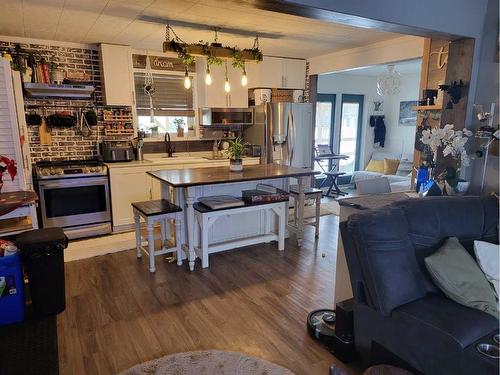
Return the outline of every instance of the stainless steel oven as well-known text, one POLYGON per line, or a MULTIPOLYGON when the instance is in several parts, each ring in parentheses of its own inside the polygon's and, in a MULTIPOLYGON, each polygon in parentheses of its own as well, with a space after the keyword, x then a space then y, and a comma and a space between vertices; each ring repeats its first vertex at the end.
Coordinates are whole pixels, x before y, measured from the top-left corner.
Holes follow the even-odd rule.
POLYGON ((111 219, 109 185, 106 166, 84 166, 74 163, 63 166, 36 167, 38 178, 38 188, 40 203, 40 214, 43 227, 62 227, 67 236, 71 239, 111 233, 111 219))

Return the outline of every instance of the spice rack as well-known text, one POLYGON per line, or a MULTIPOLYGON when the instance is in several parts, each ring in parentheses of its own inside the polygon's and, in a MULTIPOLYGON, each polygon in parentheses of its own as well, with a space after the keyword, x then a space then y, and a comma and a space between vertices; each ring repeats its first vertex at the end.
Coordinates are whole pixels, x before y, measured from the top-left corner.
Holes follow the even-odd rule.
POLYGON ((131 136, 134 134, 133 123, 133 118, 132 113, 119 109, 114 109, 112 110, 104 110, 103 112, 104 132, 106 136, 131 136))

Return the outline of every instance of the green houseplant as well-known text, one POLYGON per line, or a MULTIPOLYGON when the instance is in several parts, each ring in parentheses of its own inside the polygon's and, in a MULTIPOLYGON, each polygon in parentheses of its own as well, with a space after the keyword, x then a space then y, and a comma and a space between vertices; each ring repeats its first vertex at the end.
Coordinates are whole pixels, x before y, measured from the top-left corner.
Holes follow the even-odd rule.
POLYGON ((242 157, 245 150, 246 145, 241 138, 237 138, 229 141, 229 147, 225 150, 225 154, 229 157, 230 161, 230 170, 234 172, 239 172, 243 170, 242 157))
POLYGON ((176 127, 177 135, 179 137, 184 137, 184 129, 185 123, 184 119, 180 118, 175 118, 173 121, 176 127))

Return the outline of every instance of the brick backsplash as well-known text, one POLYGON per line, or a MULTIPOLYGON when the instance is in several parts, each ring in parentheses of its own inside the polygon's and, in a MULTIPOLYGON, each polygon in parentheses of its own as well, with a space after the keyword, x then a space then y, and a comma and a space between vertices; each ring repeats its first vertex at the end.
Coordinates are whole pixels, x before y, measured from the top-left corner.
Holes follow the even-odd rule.
MULTIPOLYGON (((32 161, 36 162, 42 160, 70 160, 95 158, 97 153, 97 140, 104 138, 104 129, 102 121, 103 98, 102 93, 101 74, 99 64, 99 53, 97 49, 87 48, 80 48, 52 45, 20 43, 22 50, 32 52, 37 59, 44 58, 48 60, 56 61, 60 68, 69 71, 83 71, 89 73, 91 79, 91 83, 95 88, 92 100, 44 99, 36 99, 25 97, 25 105, 43 105, 44 109, 39 108, 31 111, 40 115, 49 115, 59 111, 64 111, 65 108, 53 108, 54 105, 61 106, 68 106, 68 110, 72 110, 72 106, 90 106, 95 105, 98 115, 98 126, 92 126, 92 135, 86 138, 78 134, 76 128, 55 128, 51 129, 52 139, 52 145, 41 145, 37 126, 28 126, 30 148, 32 161)), ((9 48, 12 52, 17 43, 0 41, 0 51, 9 48)))

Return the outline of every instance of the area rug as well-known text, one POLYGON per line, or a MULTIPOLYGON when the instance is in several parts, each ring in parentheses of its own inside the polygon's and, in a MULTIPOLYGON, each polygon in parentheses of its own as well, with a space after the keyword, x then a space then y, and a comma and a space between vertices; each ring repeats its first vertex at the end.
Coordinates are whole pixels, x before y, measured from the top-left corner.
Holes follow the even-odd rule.
MULTIPOLYGON (((336 201, 332 201, 330 202, 322 202, 320 206, 320 216, 333 215, 340 216, 340 204, 336 201)), ((304 219, 314 218, 316 214, 316 209, 315 205, 306 205, 304 208, 304 219)), ((293 220, 293 208, 290 208, 289 216, 290 220, 293 220)))
POLYGON ((24 321, 20 323, 12 324, 0 327, 0 341, 1 345, 0 354, 0 375, 22 375, 26 374, 49 375, 56 375, 59 373, 57 332, 56 316, 38 317, 33 314, 30 308, 27 308, 24 321))
POLYGON ((120 375, 191 375, 195 374, 200 375, 294 375, 291 371, 285 368, 259 358, 245 355, 241 353, 212 350, 208 351, 197 351, 173 354, 141 364, 135 366, 121 373, 120 375))

